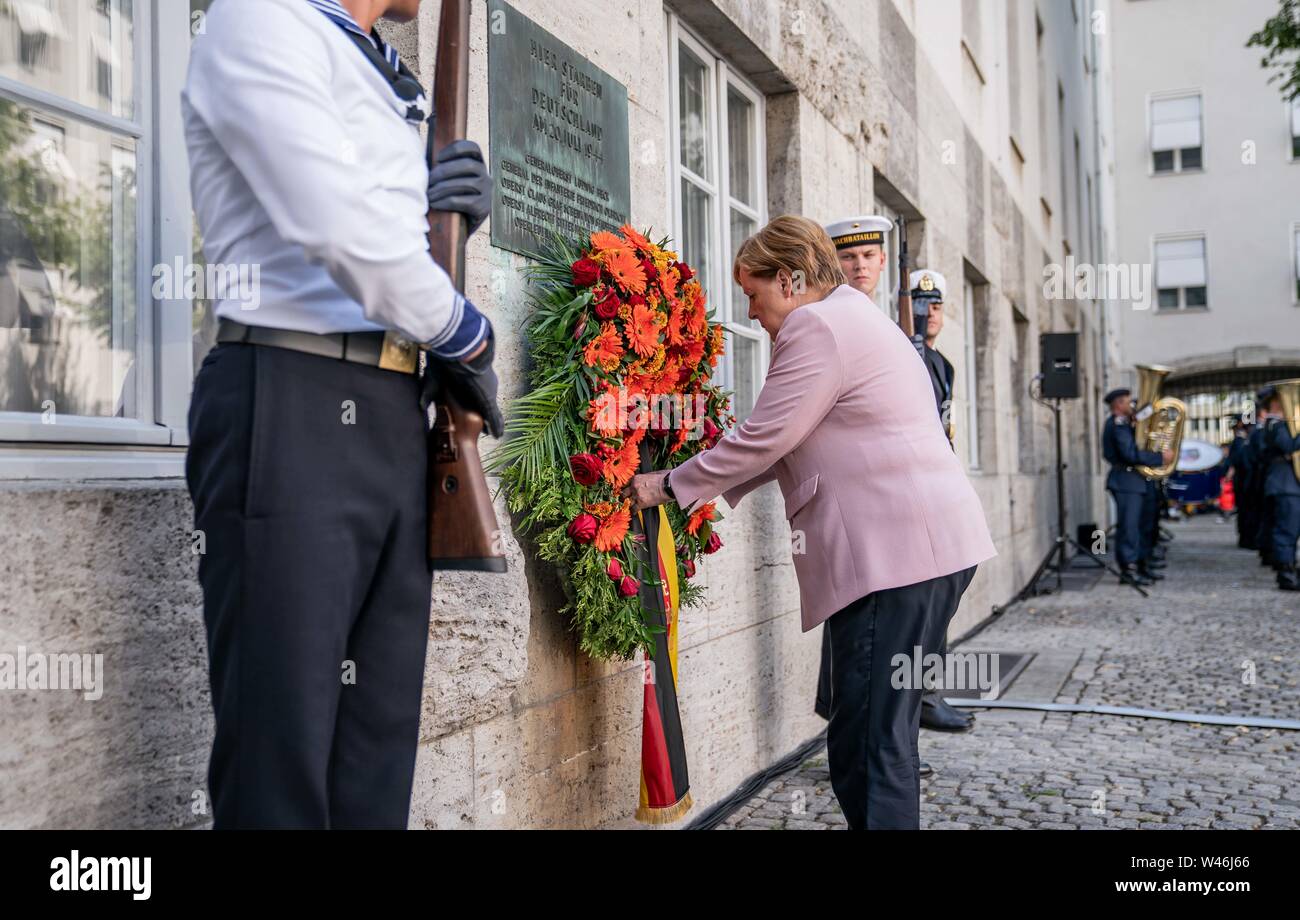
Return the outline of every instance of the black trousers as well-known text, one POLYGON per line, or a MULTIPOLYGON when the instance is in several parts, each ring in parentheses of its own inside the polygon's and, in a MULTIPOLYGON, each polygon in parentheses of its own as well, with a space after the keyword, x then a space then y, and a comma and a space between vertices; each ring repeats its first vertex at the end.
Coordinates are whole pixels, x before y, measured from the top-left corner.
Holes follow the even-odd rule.
POLYGON ((216 731, 208 772, 215 827, 321 828, 406 827, 418 734, 430 604, 431 573, 426 552, 426 426, 416 377, 266 346, 228 343, 214 347, 198 372, 190 411, 187 477, 205 550, 199 561, 216 731))
POLYGON ((1274 496, 1272 500, 1273 520, 1271 555, 1275 565, 1287 567, 1294 567, 1296 563, 1297 549, 1297 541, 1300 537, 1300 496, 1288 494, 1274 496))
POLYGON ((895 655, 906 655, 908 674, 918 646, 924 655, 936 652, 976 568, 971 568, 908 586, 873 592, 834 614, 825 622, 830 645, 831 700, 827 744, 831 783, 850 829, 919 829, 920 765, 918 741, 922 687, 894 688, 895 655))
POLYGON ((1145 534, 1143 512, 1146 502, 1146 493, 1130 493, 1111 490, 1116 506, 1116 528, 1115 539, 1116 559, 1121 567, 1133 565, 1145 557, 1145 534))
POLYGON ((1275 500, 1273 496, 1263 495, 1260 502, 1260 510, 1256 543, 1262 559, 1272 564, 1277 565, 1274 556, 1275 500))

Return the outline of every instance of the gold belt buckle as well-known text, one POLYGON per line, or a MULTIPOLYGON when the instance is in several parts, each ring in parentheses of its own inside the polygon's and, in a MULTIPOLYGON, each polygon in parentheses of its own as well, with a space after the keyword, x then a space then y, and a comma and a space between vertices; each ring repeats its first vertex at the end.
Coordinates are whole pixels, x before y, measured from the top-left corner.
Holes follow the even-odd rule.
POLYGON ((414 343, 406 339, 397 333, 390 330, 385 332, 378 368, 405 373, 414 373, 417 367, 418 357, 418 350, 414 343))

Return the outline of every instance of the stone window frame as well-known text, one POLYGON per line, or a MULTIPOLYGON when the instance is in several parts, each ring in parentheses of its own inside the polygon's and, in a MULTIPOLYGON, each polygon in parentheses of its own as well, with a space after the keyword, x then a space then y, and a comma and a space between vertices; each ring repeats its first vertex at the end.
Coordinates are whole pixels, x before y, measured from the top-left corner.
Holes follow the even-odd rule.
POLYGON ((0 412, 0 480, 177 477, 183 475, 184 449, 188 442, 187 416, 193 373, 191 349, 191 305, 189 300, 155 300, 152 295, 154 266, 190 260, 192 216, 179 91, 185 80, 193 21, 188 3, 136 0, 133 28, 136 105, 132 118, 115 116, 9 77, 0 77, 0 95, 27 107, 132 139, 137 151, 136 219, 137 235, 136 279, 137 321, 135 367, 137 416, 130 418, 55 415, 53 424, 43 421, 41 413, 0 412))
MULTIPOLYGON (((732 257, 741 240, 731 240, 731 215, 732 209, 753 221, 757 229, 767 222, 766 155, 766 103, 765 96, 717 51, 684 24, 674 12, 666 11, 667 27, 668 139, 667 174, 673 241, 681 250, 684 229, 681 186, 684 179, 709 197, 712 238, 709 250, 711 265, 706 286, 711 307, 730 334, 727 351, 719 363, 716 382, 726 390, 736 391, 735 340, 744 337, 755 344, 756 359, 752 368, 751 390, 756 399, 770 361, 770 342, 765 331, 743 314, 737 317, 733 300, 735 284, 731 276, 732 257), (699 176, 682 164, 679 112, 679 50, 683 45, 709 69, 708 158, 714 180, 699 176), (756 206, 750 206, 732 196, 729 186, 727 96, 732 88, 752 103, 754 114, 753 159, 751 173, 754 177, 756 206)), ((752 407, 734 404, 737 421, 743 421, 752 407)))

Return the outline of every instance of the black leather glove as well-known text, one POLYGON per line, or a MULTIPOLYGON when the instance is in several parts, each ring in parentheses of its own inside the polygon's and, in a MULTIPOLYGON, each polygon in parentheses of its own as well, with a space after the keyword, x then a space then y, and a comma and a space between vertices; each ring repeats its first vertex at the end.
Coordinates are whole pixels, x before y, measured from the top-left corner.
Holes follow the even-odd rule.
POLYGON ((456 140, 437 153, 435 164, 430 171, 427 194, 429 207, 434 210, 464 213, 468 222, 468 233, 472 234, 490 216, 492 201, 492 182, 478 144, 468 140, 456 140))
POLYGON ((495 438, 500 438, 504 432, 504 420, 498 405, 498 380, 492 366, 494 355, 494 335, 489 333, 487 345, 481 353, 470 362, 437 359, 430 355, 431 365, 426 372, 423 403, 436 402, 444 386, 462 407, 476 412, 483 417, 486 429, 495 438))

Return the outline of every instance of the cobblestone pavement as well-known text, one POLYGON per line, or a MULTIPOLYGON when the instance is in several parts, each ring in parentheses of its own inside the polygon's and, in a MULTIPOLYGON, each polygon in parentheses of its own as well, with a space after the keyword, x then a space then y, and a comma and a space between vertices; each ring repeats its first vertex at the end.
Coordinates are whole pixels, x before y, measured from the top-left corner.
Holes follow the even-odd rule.
MULTIPOLYGON (((1176 538, 1169 546, 1167 576, 1145 600, 1107 574, 1090 590, 1033 599, 1017 606, 959 650, 1034 651, 1038 656, 1004 694, 1007 699, 1108 704, 1176 711, 1300 719, 1300 594, 1280 592, 1254 554, 1236 548, 1234 525, 1207 516, 1167 526, 1176 538)), ((962 734, 921 731, 920 754, 936 771, 922 782, 921 827, 934 829, 1001 828, 1300 828, 1300 732, 1184 723, 1100 715, 978 710, 975 730, 962 734)), ((721 829, 843 829, 844 820, 831 789, 824 747, 797 770, 774 781, 729 818, 721 829)))

